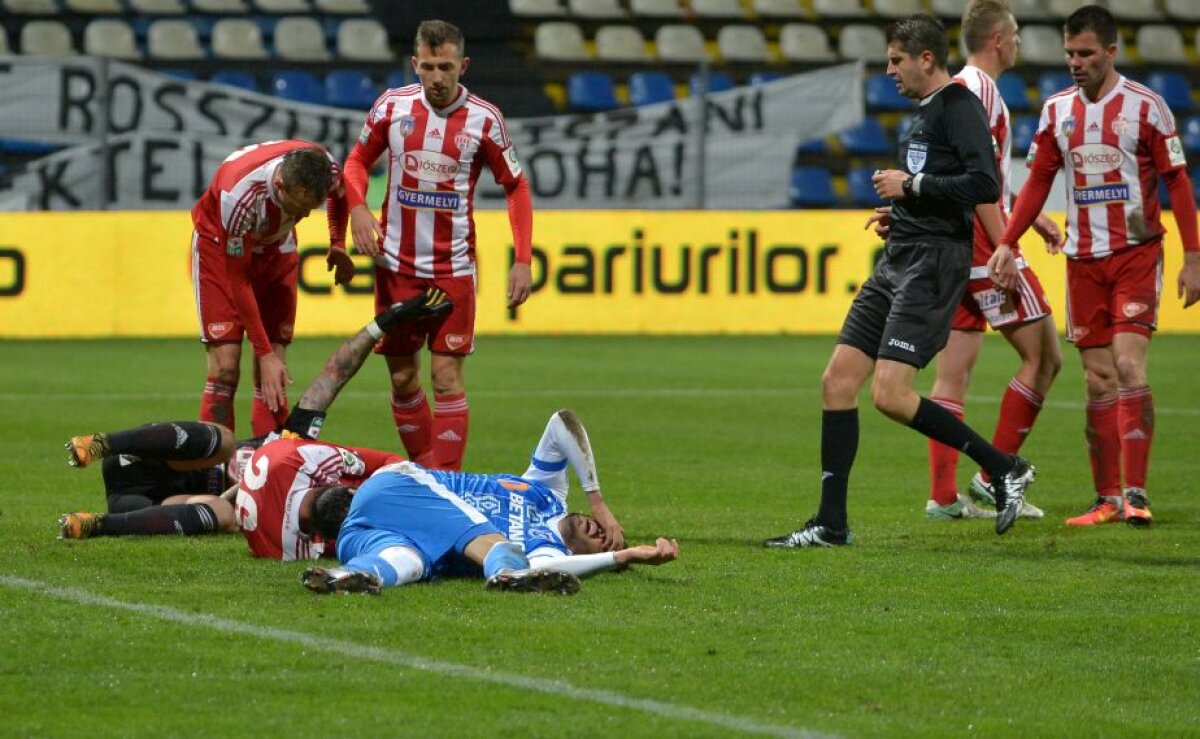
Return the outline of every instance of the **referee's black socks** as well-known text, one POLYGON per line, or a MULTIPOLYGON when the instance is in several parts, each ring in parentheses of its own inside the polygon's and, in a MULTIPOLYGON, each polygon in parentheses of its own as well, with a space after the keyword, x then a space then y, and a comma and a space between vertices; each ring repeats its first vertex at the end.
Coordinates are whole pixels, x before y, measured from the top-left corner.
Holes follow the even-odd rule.
POLYGON ((1002 475, 1010 470, 1013 464, 1012 456, 998 450, 945 408, 925 397, 921 397, 917 411, 908 425, 912 428, 926 436, 968 456, 993 477, 1002 475))
POLYGON ((848 478, 856 455, 859 438, 858 408, 843 410, 823 410, 822 424, 821 460, 822 464, 821 501, 816 520, 828 528, 840 531, 847 528, 847 498, 848 478))

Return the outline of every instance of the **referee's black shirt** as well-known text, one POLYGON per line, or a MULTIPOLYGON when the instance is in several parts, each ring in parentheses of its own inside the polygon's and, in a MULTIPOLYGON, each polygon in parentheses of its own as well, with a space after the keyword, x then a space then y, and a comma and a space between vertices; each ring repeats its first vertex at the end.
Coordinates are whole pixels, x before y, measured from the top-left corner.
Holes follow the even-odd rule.
POLYGON ((950 83, 921 101, 908 132, 900 143, 900 168, 912 175, 921 175, 918 194, 894 200, 889 239, 896 243, 939 241, 957 241, 972 244, 974 208, 977 204, 998 202, 1000 195, 993 142, 983 104, 966 86, 950 83))

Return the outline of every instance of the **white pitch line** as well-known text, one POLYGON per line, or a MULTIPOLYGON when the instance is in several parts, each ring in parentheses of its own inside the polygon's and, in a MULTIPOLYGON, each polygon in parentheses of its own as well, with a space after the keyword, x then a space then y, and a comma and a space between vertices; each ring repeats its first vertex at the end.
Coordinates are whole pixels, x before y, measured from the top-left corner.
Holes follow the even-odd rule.
POLYGON ((331 652, 346 657, 383 663, 458 678, 468 679, 599 704, 611 707, 634 710, 665 718, 692 721, 743 733, 795 739, 814 739, 835 736, 829 734, 774 724, 762 723, 752 719, 649 699, 637 698, 606 690, 578 687, 564 681, 536 678, 449 662, 428 659, 398 651, 360 645, 350 642, 221 618, 210 614, 184 612, 166 606, 125 602, 73 588, 59 587, 19 577, 0 575, 0 585, 34 592, 60 600, 127 611, 173 623, 301 646, 307 649, 331 652))

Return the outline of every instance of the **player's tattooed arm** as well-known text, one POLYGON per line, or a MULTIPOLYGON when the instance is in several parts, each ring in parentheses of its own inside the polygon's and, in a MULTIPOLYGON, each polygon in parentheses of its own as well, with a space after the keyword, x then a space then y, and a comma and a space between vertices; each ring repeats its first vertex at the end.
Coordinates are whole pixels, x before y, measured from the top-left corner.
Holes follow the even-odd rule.
POLYGON ((371 352, 376 341, 365 327, 353 337, 342 344, 327 361, 322 372, 310 385, 300 399, 297 405, 303 409, 322 411, 327 410, 343 387, 357 372, 371 352))

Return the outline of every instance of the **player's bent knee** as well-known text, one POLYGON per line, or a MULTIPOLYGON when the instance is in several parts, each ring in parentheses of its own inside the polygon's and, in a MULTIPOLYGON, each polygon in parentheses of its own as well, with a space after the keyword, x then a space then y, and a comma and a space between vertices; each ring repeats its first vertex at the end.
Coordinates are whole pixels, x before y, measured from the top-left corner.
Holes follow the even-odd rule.
POLYGON ((396 580, 392 585, 396 586, 419 581, 424 577, 425 566, 424 559, 418 551, 410 547, 400 546, 386 548, 379 552, 378 557, 389 564, 396 571, 396 580))
POLYGON ((232 503, 217 496, 205 495, 199 495, 190 497, 187 502, 191 504, 205 504, 216 517, 216 532, 221 533, 233 533, 239 530, 236 512, 232 503))

